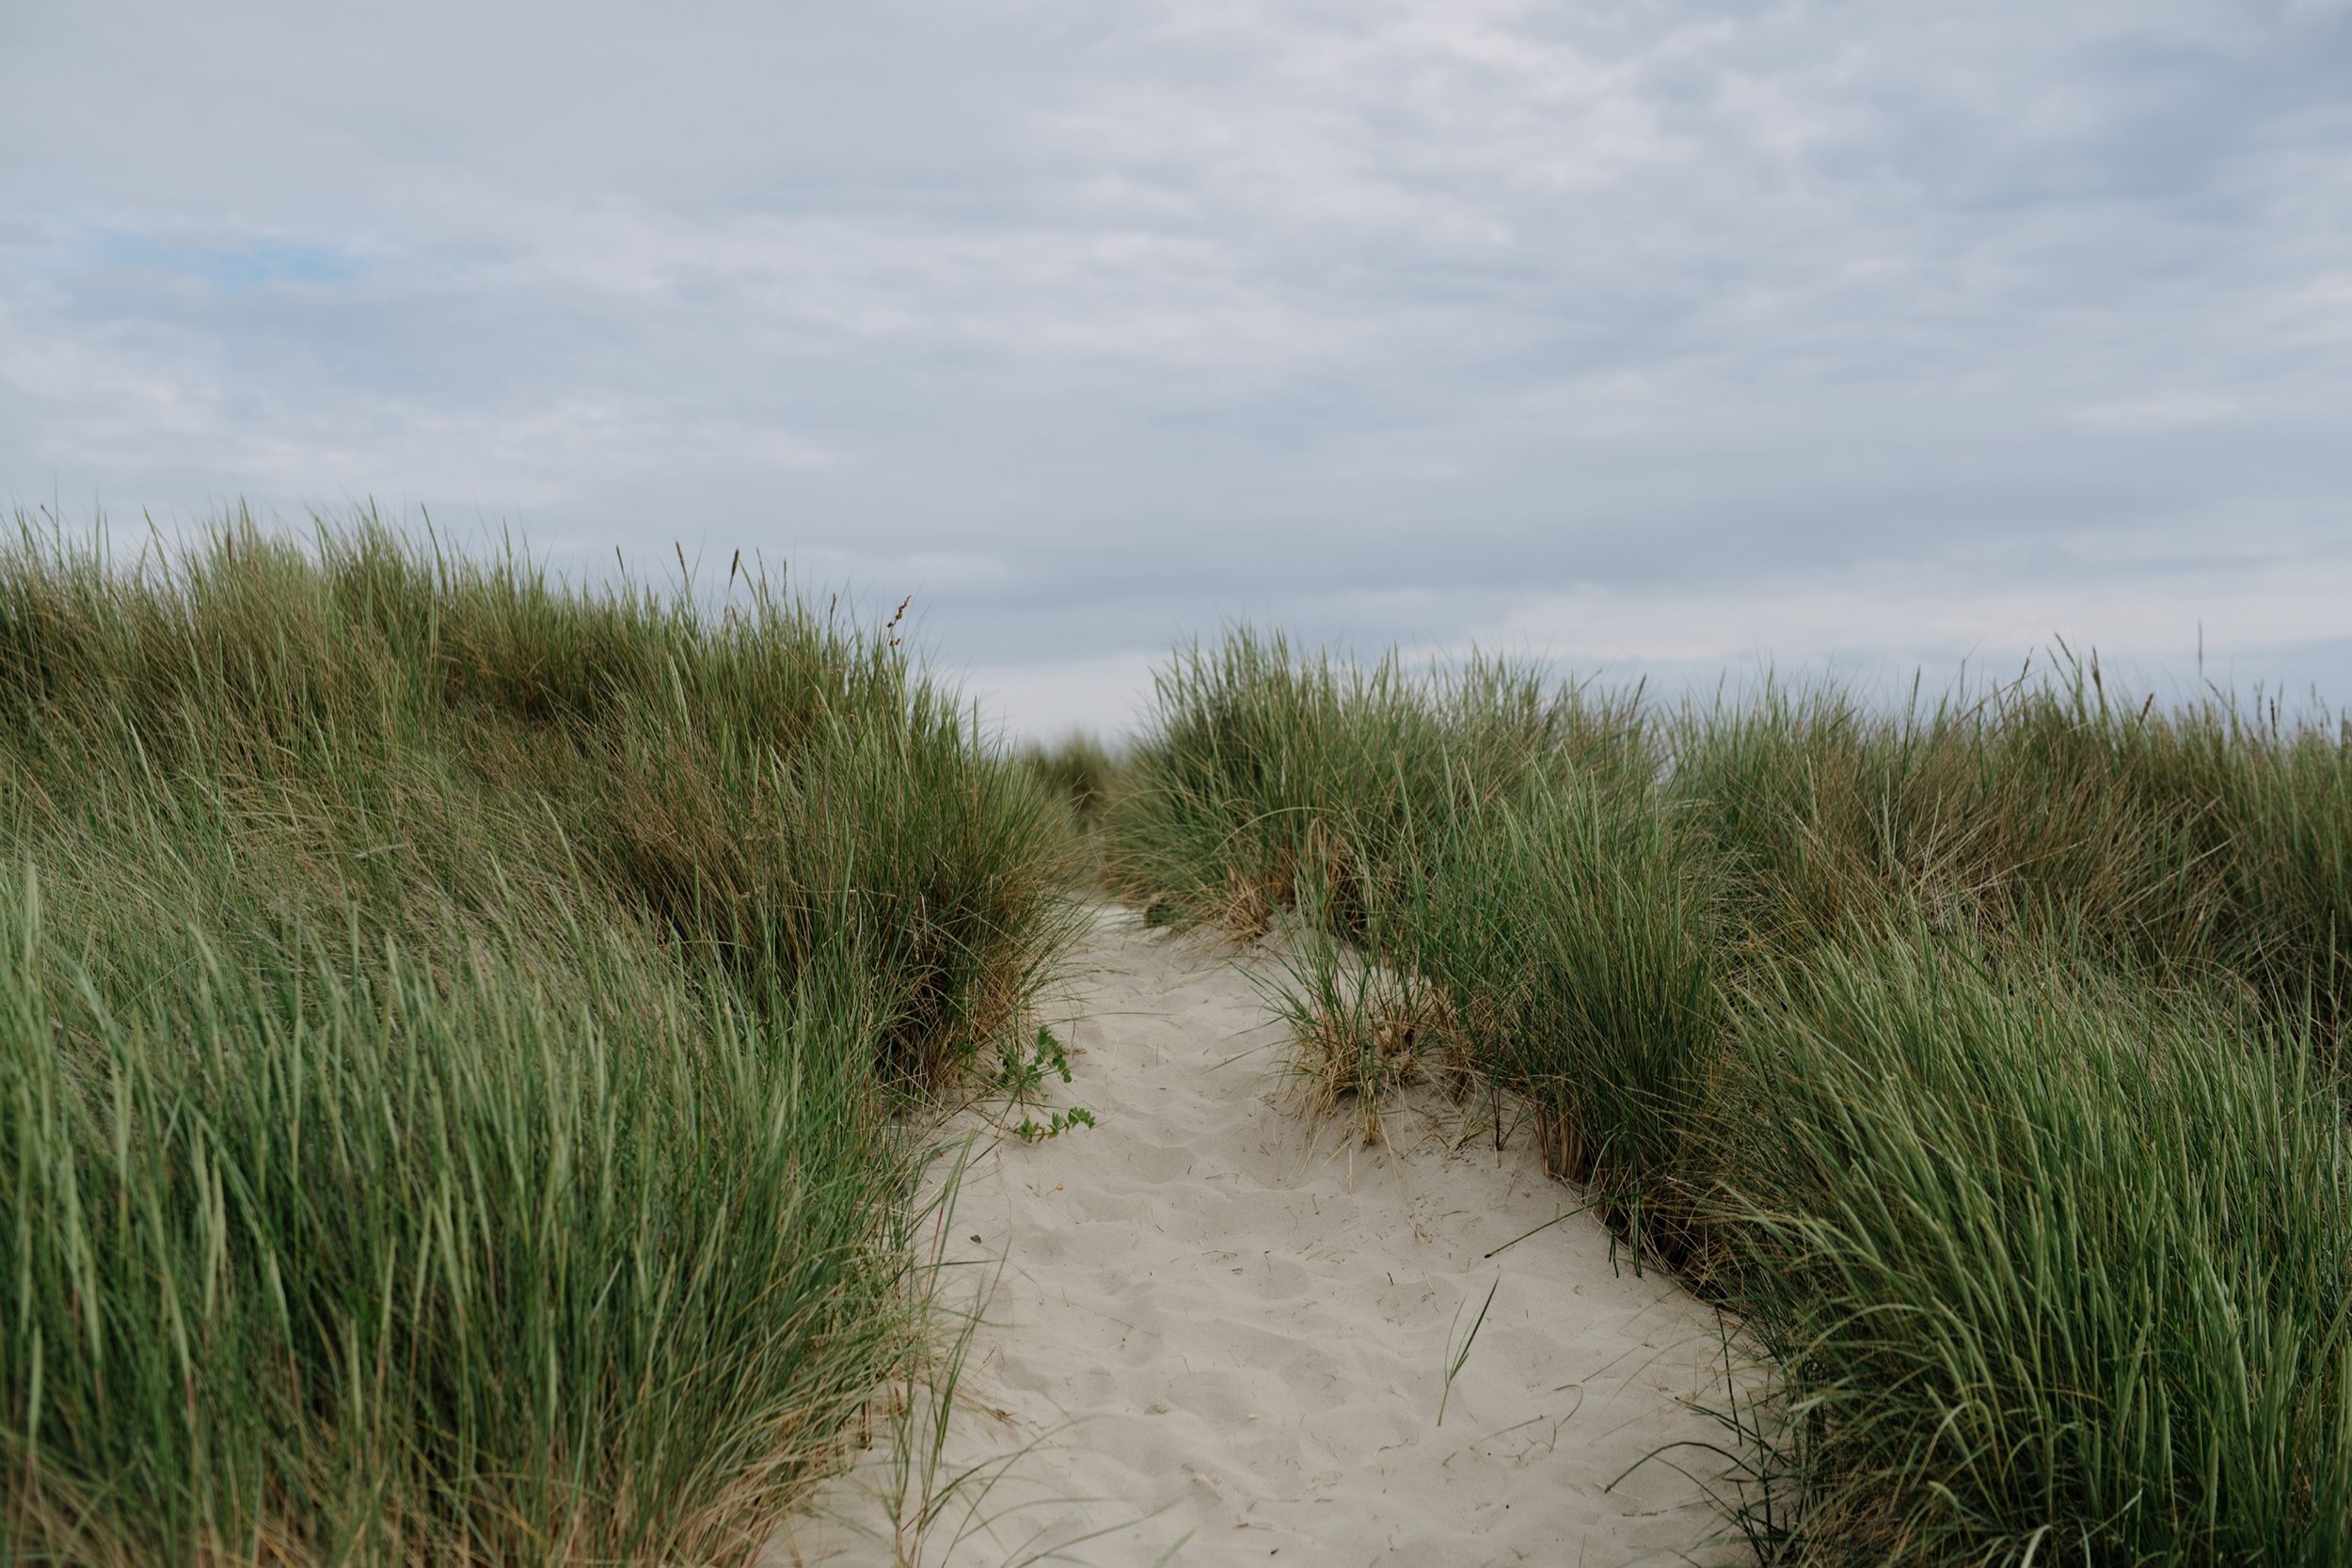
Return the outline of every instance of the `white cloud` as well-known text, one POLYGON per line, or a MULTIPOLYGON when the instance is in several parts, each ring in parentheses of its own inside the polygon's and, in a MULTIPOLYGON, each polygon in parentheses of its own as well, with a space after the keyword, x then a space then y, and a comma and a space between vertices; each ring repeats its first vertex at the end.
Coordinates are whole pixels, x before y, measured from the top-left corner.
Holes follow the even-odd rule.
POLYGON ((982 665, 954 672, 987 721, 1007 735, 1051 740, 1072 731, 1084 731, 1107 738, 1132 733, 1148 710, 1152 690, 1152 673, 1162 657, 1161 651, 1131 650, 1086 658, 1009 665, 982 665))
POLYGON ((1538 596, 1515 610, 1497 629, 1497 646, 1540 652, 1574 667, 1763 660, 1797 667, 1892 652, 1937 661, 1963 655, 2006 664, 2058 643, 2136 657, 2163 657, 2194 646, 2201 633, 2213 647, 2248 655, 2351 635, 2352 563, 2276 562, 2232 572, 2186 596, 2139 579, 2062 575, 2044 580, 1979 581, 1959 594, 1949 568, 1864 571, 1828 584, 1787 576, 1701 593, 1662 590, 1631 594, 1595 585, 1538 596))
POLYGON ((2244 417, 2248 412, 2242 404, 2230 397, 2201 390, 2169 394, 2159 392, 2095 404, 2073 411, 2069 417, 2074 423, 2090 430, 2122 432, 2166 432, 2223 423, 2244 417))

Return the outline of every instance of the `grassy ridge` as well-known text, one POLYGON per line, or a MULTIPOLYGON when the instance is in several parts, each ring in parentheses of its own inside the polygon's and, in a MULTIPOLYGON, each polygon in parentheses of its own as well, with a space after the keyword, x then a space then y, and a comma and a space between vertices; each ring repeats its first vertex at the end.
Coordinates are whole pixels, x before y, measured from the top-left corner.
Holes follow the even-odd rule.
POLYGON ((10 855, 0 895, 0 1531, 14 1561, 702 1561, 743 1557, 827 1461, 842 1423, 908 1351, 903 1198, 914 1152, 888 1106, 933 1092, 1019 1019, 1060 938, 1061 812, 882 638, 739 581, 718 616, 650 593, 575 594, 521 561, 455 561, 363 526, 298 546, 235 527, 189 558, 125 576, 78 549, 26 534, 0 561, 0 818, 10 855))
POLYGON ((1422 679, 1302 657, 1247 631, 1176 657, 1107 826, 1112 882, 1163 918, 1257 930, 1282 906, 1353 946, 1306 944, 1292 1009, 1337 1090, 1366 1094, 1417 1068, 1524 1095, 1550 1168, 1590 1185, 1621 1233, 1736 1307, 1780 1370, 1779 1405, 1752 1461, 1777 1488, 1746 1520, 1770 1556, 1788 1561, 2316 1563, 2343 1560, 2352 1503, 2352 1183, 2337 1062, 2346 1012, 2352 753, 2344 733, 2213 704, 2174 711, 2107 700, 2097 668, 1886 714, 1828 689, 1666 714, 1495 666, 1422 679))

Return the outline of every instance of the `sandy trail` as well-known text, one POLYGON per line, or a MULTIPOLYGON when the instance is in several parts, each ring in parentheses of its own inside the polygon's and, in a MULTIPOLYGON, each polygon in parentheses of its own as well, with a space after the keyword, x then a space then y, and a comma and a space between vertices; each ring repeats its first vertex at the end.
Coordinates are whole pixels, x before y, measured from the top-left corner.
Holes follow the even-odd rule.
POLYGON ((1081 949, 1068 1023, 1075 1080, 1063 1094, 1101 1121, 1041 1145, 1000 1142, 973 1160, 954 1213, 948 1258, 1004 1262, 964 1370, 939 1474, 987 1465, 995 1486, 966 1485, 919 1551, 892 1545, 878 1449, 764 1560, 857 1568, 903 1560, 982 1568, 1037 1559, 1109 1565, 1260 1562, 1429 1568, 1724 1560, 1703 1546, 1718 1527, 1696 1484, 1661 1461, 1624 1473, 1662 1444, 1720 1434, 1687 1401, 1712 1399, 1722 1383, 1714 1316, 1655 1271, 1639 1278, 1589 1216, 1570 1217, 1489 1259, 1485 1255, 1574 1207, 1575 1191, 1542 1177, 1528 1135, 1499 1154, 1482 1130, 1449 1156, 1466 1130, 1441 1101, 1391 1117, 1386 1147, 1363 1148, 1342 1122, 1312 1128, 1293 1112, 1284 1037, 1228 946, 1146 930, 1126 911, 1102 910, 1081 949), (1444 1373, 1492 1285, 1492 1305, 1449 1392, 1444 1373))

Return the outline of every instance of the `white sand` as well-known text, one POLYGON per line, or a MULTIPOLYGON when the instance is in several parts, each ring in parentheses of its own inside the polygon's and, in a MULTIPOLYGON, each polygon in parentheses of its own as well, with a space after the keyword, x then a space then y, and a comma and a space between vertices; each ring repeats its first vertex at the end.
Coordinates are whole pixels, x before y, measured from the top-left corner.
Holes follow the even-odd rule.
MULTIPOLYGON (((1568 1218, 1488 1259, 1484 1255, 1576 1206, 1576 1192, 1541 1175, 1528 1132, 1504 1151, 1439 1100, 1390 1117, 1386 1146, 1364 1148, 1347 1121, 1311 1125, 1296 1116, 1284 1036, 1226 946, 1146 931, 1126 912, 1102 911, 1080 954, 1069 1040, 1076 1080, 1062 1095, 1093 1110, 1101 1123, 1032 1147, 1004 1140, 974 1160, 955 1212, 949 1258, 1004 1261, 963 1373, 939 1478, 979 1465, 923 1541, 892 1542, 883 1447, 819 1497, 819 1518, 772 1545, 766 1562, 857 1568, 903 1561, 989 1568, 1039 1557, 1122 1567, 1160 1562, 1366 1565, 1603 1564, 1727 1558, 1697 1484, 1661 1461, 1623 1473, 1662 1444, 1720 1434, 1684 1402, 1718 1395, 1722 1354, 1714 1316, 1655 1270, 1639 1278, 1590 1216, 1568 1218), (1448 1395, 1444 1373, 1493 1284, 1493 1304, 1448 1395)), ((1665 1457, 1705 1471, 1708 1453, 1686 1448, 1665 1457)))

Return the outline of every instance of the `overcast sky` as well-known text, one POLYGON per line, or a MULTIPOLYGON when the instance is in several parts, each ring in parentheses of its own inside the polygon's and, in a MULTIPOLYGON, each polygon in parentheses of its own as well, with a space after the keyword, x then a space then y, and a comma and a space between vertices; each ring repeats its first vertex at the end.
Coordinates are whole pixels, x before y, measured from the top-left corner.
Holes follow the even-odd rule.
POLYGON ((1356 648, 1502 649, 1669 686, 1772 665, 1879 678, 2001 666, 2060 635, 2154 681, 2193 676, 2201 626, 2211 673, 2352 701, 2352 8, 2320 3, 1520 4, 1499 0, 996 0, 357 5, 11 0, 0 8, 0 500, 184 524, 240 496, 287 520, 361 499, 476 536, 509 523, 542 553, 593 575, 621 551, 643 575, 758 549, 813 588, 914 598, 926 641, 1018 730, 1123 724, 1169 644, 1243 616, 1356 648))

